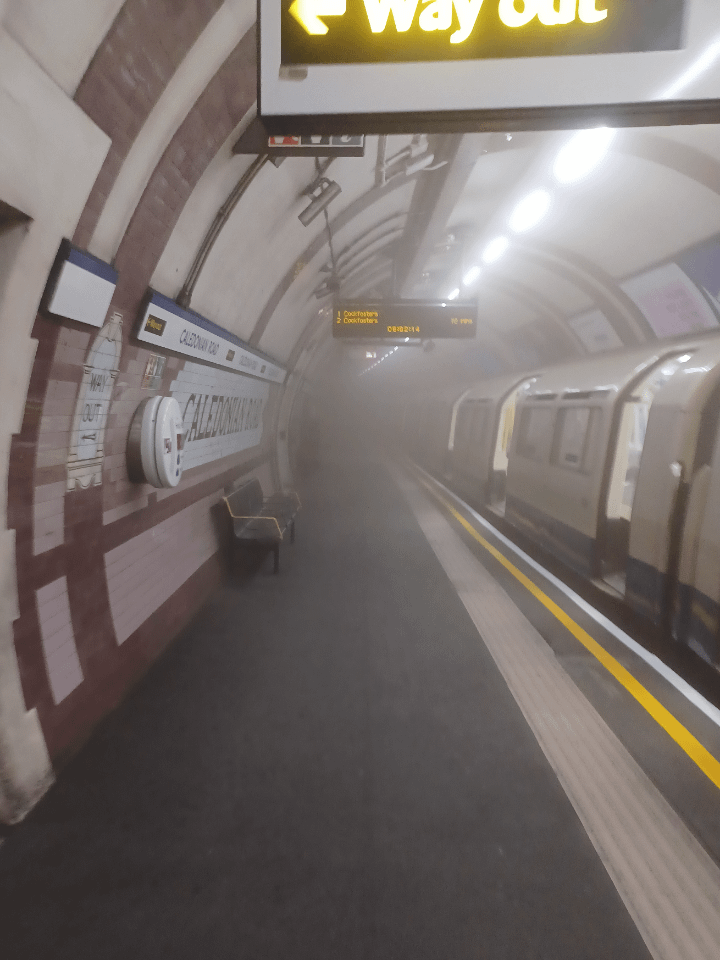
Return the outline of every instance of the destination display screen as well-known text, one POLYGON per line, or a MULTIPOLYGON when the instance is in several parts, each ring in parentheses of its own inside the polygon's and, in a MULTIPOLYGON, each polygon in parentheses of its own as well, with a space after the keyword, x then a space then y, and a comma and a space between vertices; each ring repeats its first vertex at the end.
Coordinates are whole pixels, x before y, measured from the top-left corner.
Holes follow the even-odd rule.
POLYGON ((407 300, 379 303, 356 301, 341 301, 336 304, 333 315, 333 336, 342 339, 377 339, 381 340, 474 338, 476 334, 477 316, 477 305, 473 302, 436 302, 407 300))

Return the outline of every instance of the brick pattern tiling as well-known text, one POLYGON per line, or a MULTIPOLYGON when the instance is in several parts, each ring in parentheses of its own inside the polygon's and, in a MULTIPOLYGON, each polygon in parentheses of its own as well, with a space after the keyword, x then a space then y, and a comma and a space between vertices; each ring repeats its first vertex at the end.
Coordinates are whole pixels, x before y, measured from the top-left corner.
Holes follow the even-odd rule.
POLYGON ((56 482, 35 487, 34 492, 34 530, 33 553, 37 555, 60 545, 64 542, 64 499, 66 487, 65 481, 61 480, 56 482))
POLYGON ((106 553, 105 562, 111 607, 118 643, 122 643, 206 561, 217 551, 218 545, 208 519, 210 509, 217 501, 217 497, 209 496, 106 553))
POLYGON ((167 84, 204 28, 222 4, 223 0, 196 0, 180 4, 172 0, 126 0, 79 86, 75 98, 76 102, 111 139, 111 146, 75 233, 74 242, 81 247, 87 246, 114 183, 136 137, 167 84))

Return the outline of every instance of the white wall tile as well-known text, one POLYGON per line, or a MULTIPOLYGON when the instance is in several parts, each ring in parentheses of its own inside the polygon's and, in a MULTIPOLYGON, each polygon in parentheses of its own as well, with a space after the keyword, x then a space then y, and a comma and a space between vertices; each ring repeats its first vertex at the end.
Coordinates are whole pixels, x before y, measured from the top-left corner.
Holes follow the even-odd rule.
POLYGON ((81 666, 79 661, 71 619, 66 579, 64 576, 40 589, 36 593, 43 649, 48 671, 52 695, 55 703, 59 703, 82 682, 83 678, 81 666))

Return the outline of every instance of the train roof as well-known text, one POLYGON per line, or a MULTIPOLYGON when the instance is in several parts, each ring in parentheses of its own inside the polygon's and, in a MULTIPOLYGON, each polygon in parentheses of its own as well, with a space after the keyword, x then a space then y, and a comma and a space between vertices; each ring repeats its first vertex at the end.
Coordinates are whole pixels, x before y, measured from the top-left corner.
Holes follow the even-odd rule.
POLYGON ((496 400, 502 398, 515 387, 525 381, 538 375, 531 372, 523 374, 514 374, 485 380, 470 388, 462 397, 463 402, 470 400, 496 400))
POLYGON ((532 381, 523 389, 523 399, 553 399, 557 397, 572 399, 573 395, 582 394, 585 399, 594 394, 614 394, 626 387, 634 378, 663 357, 682 353, 687 345, 653 343, 629 352, 609 354, 551 368, 533 376, 532 381))

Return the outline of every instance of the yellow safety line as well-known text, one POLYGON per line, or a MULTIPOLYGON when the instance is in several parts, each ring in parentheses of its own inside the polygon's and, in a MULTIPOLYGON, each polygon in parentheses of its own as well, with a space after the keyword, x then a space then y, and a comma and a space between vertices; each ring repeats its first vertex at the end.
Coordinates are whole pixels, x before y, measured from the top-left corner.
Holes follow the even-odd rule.
POLYGON ((475 529, 446 499, 421 477, 417 476, 419 481, 452 515, 476 541, 500 563, 564 625, 567 629, 626 689, 670 736, 713 783, 720 789, 720 762, 623 666, 613 657, 540 588, 485 539, 475 529))

